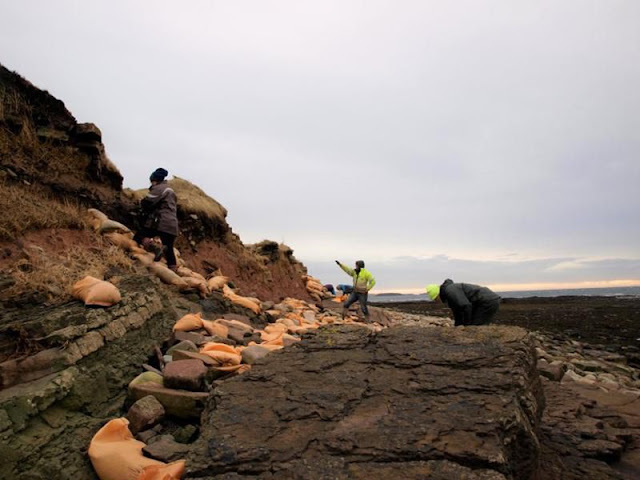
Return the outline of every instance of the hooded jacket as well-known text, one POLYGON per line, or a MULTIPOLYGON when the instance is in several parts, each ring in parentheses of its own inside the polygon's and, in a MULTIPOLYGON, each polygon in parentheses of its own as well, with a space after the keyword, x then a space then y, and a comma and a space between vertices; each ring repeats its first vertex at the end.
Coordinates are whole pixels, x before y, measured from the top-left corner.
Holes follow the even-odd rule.
POLYGON ((340 263, 339 264, 340 268, 353 278, 353 287, 356 292, 363 293, 367 293, 374 286, 376 282, 374 277, 369 271, 364 268, 362 268, 358 271, 340 263))
POLYGON ((176 236, 178 235, 177 202, 176 194, 166 181, 163 181, 150 187, 149 192, 146 197, 142 199, 141 204, 143 212, 152 218, 157 218, 157 223, 155 229, 161 232, 176 236))
POLYGON ((443 302, 447 304, 452 311, 454 316, 455 325, 465 325, 470 323, 472 315, 473 307, 486 303, 498 301, 500 297, 488 288, 473 284, 463 283, 455 283, 450 279, 446 279, 440 287, 440 297, 443 302))

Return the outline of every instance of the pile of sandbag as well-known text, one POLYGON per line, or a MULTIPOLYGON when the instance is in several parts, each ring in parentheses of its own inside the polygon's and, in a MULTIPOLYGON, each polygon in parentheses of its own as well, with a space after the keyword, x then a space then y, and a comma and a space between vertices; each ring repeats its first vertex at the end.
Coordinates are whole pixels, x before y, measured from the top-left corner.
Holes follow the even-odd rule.
POLYGON ((119 303, 121 299, 121 295, 117 287, 109 282, 98 279, 87 275, 86 277, 75 283, 72 289, 72 296, 84 302, 86 306, 96 306, 109 307, 119 303))
POLYGON ((302 279, 305 283, 306 289, 309 294, 315 301, 319 302, 323 299, 331 298, 332 296, 329 292, 323 285, 320 280, 312 276, 308 275, 303 275, 302 279))
MULTIPOLYGON (((133 233, 124 225, 108 218, 104 213, 96 209, 90 208, 88 212, 90 216, 90 222, 95 231, 101 234, 110 243, 130 254, 132 258, 136 260, 143 265, 148 267, 151 273, 155 275, 164 283, 176 286, 180 291, 196 289, 203 298, 210 293, 210 288, 206 279, 198 273, 186 268, 178 250, 174 248, 174 253, 179 267, 174 271, 168 268, 164 259, 156 262, 154 254, 147 251, 136 243, 133 239, 133 233)), ((156 248, 162 248, 159 243, 156 248)))

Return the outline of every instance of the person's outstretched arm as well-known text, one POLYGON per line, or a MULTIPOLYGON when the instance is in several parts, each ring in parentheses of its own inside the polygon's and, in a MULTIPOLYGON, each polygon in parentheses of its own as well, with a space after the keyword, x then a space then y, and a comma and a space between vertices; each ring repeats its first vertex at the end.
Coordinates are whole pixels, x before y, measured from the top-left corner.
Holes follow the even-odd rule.
POLYGON ((345 271, 348 275, 353 276, 354 274, 354 270, 347 266, 341 263, 337 260, 336 261, 336 262, 340 267, 343 271, 345 271))

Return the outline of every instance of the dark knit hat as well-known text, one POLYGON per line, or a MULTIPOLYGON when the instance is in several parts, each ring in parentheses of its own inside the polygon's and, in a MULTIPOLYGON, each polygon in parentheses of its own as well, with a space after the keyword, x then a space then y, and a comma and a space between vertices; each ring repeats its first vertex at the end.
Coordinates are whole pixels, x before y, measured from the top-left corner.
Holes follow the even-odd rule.
POLYGON ((355 264, 357 268, 364 268, 365 266, 365 264, 363 260, 357 260, 355 264))
POLYGON ((152 181, 156 181, 160 182, 164 180, 167 176, 168 175, 168 171, 166 169, 162 168, 157 168, 150 176, 150 180, 152 181))

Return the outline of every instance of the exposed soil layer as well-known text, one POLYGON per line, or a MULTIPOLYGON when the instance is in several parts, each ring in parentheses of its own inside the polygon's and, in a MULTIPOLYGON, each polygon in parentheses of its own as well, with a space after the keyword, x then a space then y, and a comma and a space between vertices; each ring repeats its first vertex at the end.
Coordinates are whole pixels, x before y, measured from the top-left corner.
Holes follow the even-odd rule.
MULTIPOLYGON (((627 357, 629 365, 640 366, 640 297, 572 296, 562 297, 537 297, 517 299, 510 298, 504 299, 494 321, 495 324, 519 326, 555 337, 567 338, 597 346, 601 349, 623 354, 627 357)), ((451 311, 443 303, 421 302, 402 302, 377 305, 409 313, 451 317, 451 311)))

